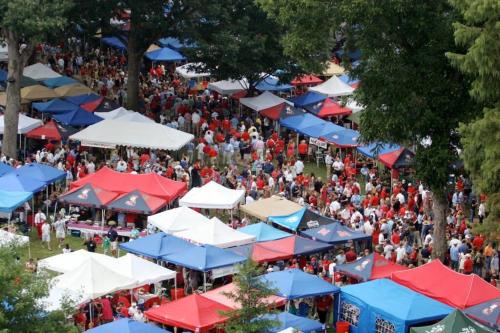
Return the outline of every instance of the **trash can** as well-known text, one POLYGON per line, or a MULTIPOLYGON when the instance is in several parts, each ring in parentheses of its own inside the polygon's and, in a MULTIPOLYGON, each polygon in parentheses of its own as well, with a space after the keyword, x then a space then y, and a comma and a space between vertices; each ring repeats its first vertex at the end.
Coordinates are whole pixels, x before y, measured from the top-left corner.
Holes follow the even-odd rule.
POLYGON ((341 321, 336 323, 336 333, 349 333, 350 322, 345 322, 341 321))

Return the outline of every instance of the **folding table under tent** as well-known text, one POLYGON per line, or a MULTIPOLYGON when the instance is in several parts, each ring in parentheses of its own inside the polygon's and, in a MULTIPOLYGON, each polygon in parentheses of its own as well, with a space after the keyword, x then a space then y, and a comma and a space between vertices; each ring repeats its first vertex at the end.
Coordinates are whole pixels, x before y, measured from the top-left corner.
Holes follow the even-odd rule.
POLYGON ((288 300, 334 294, 340 292, 339 288, 314 275, 306 273, 298 269, 290 269, 281 271, 268 273, 258 277, 259 280, 268 284, 269 288, 274 289, 276 295, 286 298, 288 300))
POLYGON ((234 209, 244 200, 245 190, 233 190, 223 186, 213 181, 211 181, 201 187, 194 187, 179 200, 179 205, 195 208, 216 209, 234 209))
POLYGON ((43 80, 43 84, 48 87, 51 88, 55 88, 67 85, 74 84, 78 83, 78 81, 72 78, 65 76, 62 76, 53 78, 43 80))
POLYGON ((428 326, 416 327, 412 327, 410 331, 412 333, 427 333, 431 332, 448 333, 493 333, 495 332, 469 318, 460 310, 455 310, 445 318, 438 322, 428 326))
POLYGON ((228 319, 220 313, 232 311, 232 309, 224 305, 197 294, 193 294, 175 301, 148 310, 144 313, 146 318, 150 321, 158 322, 166 325, 180 328, 200 333, 207 333, 228 319))
POLYGON ((407 333, 412 326, 420 326, 440 320, 453 311, 451 307, 420 294, 387 279, 379 279, 363 283, 345 286, 341 288, 339 300, 337 321, 350 322, 350 333, 407 333))
POLYGON ((208 89, 216 92, 221 95, 225 96, 229 96, 240 92, 248 89, 249 87, 248 82, 245 78, 240 80, 224 80, 213 82, 208 83, 208 89))
POLYGON ((350 241, 357 242, 361 241, 365 241, 371 244, 372 237, 362 232, 353 230, 345 226, 338 222, 336 222, 314 228, 302 231, 301 234, 314 240, 331 244, 339 244, 346 243, 350 241))
MULTIPOLYGON (((19 114, 18 129, 18 134, 25 134, 36 128, 40 127, 43 125, 42 120, 29 117, 21 113, 19 114)), ((0 115, 0 134, 4 133, 4 114, 0 115)))
POLYGON ((345 83, 336 76, 334 75, 328 80, 323 83, 308 89, 312 91, 323 94, 329 97, 338 97, 350 95, 354 92, 354 88, 345 83))
POLYGON ((93 125, 69 137, 73 141, 79 141, 84 146, 97 147, 113 149, 117 146, 126 146, 140 148, 145 148, 167 150, 177 151, 194 139, 194 135, 156 123, 143 123, 110 119, 111 120, 105 120, 93 125))
POLYGON ((173 234, 180 231, 191 229, 208 222, 208 218, 192 209, 187 207, 179 207, 164 211, 154 215, 148 216, 147 221, 158 229, 167 234, 173 234))
POLYGON ((78 106, 63 99, 58 98, 54 98, 49 101, 45 102, 36 102, 32 103, 32 107, 36 110, 43 113, 49 113, 53 114, 64 113, 75 110, 79 107, 78 106))
POLYGON ((124 250, 131 253, 142 256, 159 260, 165 256, 179 252, 184 252, 191 248, 197 246, 182 239, 161 232, 143 237, 124 243, 120 243, 119 247, 124 250))
POLYGON ((107 204, 106 203, 106 208, 115 211, 128 212, 132 213, 149 215, 155 213, 166 206, 168 203, 165 199, 149 195, 138 190, 136 190, 131 192, 123 194, 117 197, 107 204))
POLYGON ((237 229, 239 231, 255 237, 255 242, 262 242, 275 240, 291 236, 291 234, 275 228, 263 222, 259 222, 259 223, 247 225, 247 226, 237 229))
POLYGON ((157 326, 141 322, 127 318, 123 318, 111 322, 85 331, 85 333, 115 333, 119 332, 128 333, 172 333, 157 326))
POLYGON ((495 330, 500 331, 500 298, 496 298, 491 300, 490 300, 465 309, 464 312, 468 316, 481 323, 495 330))
POLYGON ((500 297, 500 290, 475 274, 469 275, 462 274, 454 271, 437 260, 431 262, 415 268, 403 271, 393 273, 391 277, 392 280, 415 291, 456 308, 463 309, 500 297))
POLYGON ((311 319, 304 317, 294 315, 288 312, 281 312, 281 313, 265 315, 256 319, 257 320, 261 319, 270 320, 274 322, 278 322, 278 326, 273 327, 265 332, 268 333, 277 333, 287 328, 293 328, 303 333, 311 333, 315 332, 318 333, 324 331, 322 323, 316 320, 311 319))
POLYGON ((370 280, 385 278, 390 278, 393 272, 409 269, 405 266, 396 264, 391 261, 386 259, 381 255, 377 253, 372 253, 367 256, 362 257, 353 262, 343 264, 335 266, 335 271, 349 276, 363 282, 370 280))
POLYGON ((62 76, 58 73, 54 71, 47 65, 40 63, 35 63, 35 64, 28 66, 25 67, 23 71, 23 75, 38 81, 43 81, 48 79, 57 78, 61 77, 62 76))

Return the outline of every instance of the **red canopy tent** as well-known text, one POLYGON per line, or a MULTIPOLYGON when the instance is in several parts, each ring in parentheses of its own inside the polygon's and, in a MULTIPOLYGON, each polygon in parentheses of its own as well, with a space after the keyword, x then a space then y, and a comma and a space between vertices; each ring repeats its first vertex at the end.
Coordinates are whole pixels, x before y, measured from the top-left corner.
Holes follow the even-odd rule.
POLYGON ((149 195, 158 197, 170 202, 181 195, 186 192, 186 183, 176 181, 160 176, 155 173, 139 174, 121 173, 113 170, 107 167, 103 167, 98 171, 72 183, 71 186, 72 189, 77 188, 86 184, 90 184, 108 191, 115 192, 122 194, 138 190, 149 195))
POLYGON ((306 85, 314 85, 319 84, 323 82, 323 80, 313 75, 305 75, 303 76, 299 76, 295 78, 295 79, 291 81, 291 84, 295 86, 306 85))
MULTIPOLYGON (((237 287, 232 283, 231 283, 215 289, 202 294, 200 295, 211 300, 217 302, 233 309, 240 309, 242 306, 233 299, 228 297, 227 294, 231 294, 237 291, 237 287)), ((270 305, 270 307, 278 307, 282 306, 286 304, 286 299, 280 296, 272 295, 262 301, 270 305)))
POLYGON ((71 128, 67 129, 61 126, 58 126, 56 122, 50 119, 46 124, 31 131, 26 133, 26 137, 34 139, 50 140, 59 141, 65 139, 77 131, 71 128))
POLYGON ((104 98, 102 97, 101 97, 97 99, 96 100, 85 103, 81 105, 81 108, 89 112, 93 112, 102 102, 104 98))
POLYGON ((415 291, 456 308, 463 309, 496 298, 500 297, 500 290, 488 283, 477 275, 465 275, 454 271, 444 265, 439 260, 435 260, 431 262, 416 268, 398 272, 392 274, 392 280, 415 291))
POLYGON ((389 278, 393 272, 409 269, 407 267, 393 263, 393 262, 386 259, 378 253, 374 253, 363 257, 353 262, 336 265, 335 270, 343 274, 364 282, 370 280, 385 278, 389 278))
POLYGON ((263 116, 267 117, 273 120, 279 120, 282 112, 285 108, 285 104, 284 103, 261 111, 259 113, 263 116))
POLYGON ((370 280, 385 278, 390 278, 393 273, 401 271, 409 269, 405 266, 393 263, 392 261, 388 260, 379 254, 374 252, 374 262, 371 275, 370 280))
POLYGON ((329 98, 324 100, 322 104, 318 104, 311 106, 306 107, 306 109, 317 116, 322 118, 332 116, 339 116, 348 115, 352 114, 352 110, 346 107, 343 107, 338 103, 329 98))
POLYGON ((220 311, 227 312, 232 310, 231 308, 197 294, 194 294, 169 303, 164 304, 159 307, 150 309, 144 313, 149 320, 158 322, 167 325, 181 328, 202 333, 207 332, 228 319, 219 313, 220 311))
POLYGON ((386 166, 391 169, 395 169, 403 167, 407 167, 410 163, 412 158, 414 157, 414 153, 407 149, 402 147, 397 150, 393 151, 383 154, 378 154, 378 159, 386 166))

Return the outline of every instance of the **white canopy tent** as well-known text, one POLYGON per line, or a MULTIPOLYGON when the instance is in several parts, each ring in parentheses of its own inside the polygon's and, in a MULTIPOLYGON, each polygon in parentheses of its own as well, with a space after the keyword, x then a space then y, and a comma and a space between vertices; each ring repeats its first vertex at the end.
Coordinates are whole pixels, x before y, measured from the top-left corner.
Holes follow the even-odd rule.
POLYGON ((208 89, 214 91, 215 91, 221 95, 227 96, 228 95, 232 95, 236 93, 249 88, 248 82, 244 79, 240 80, 223 80, 215 82, 208 83, 208 89))
POLYGON ((330 79, 316 86, 308 88, 310 90, 322 94, 326 95, 329 97, 335 97, 351 95, 355 89, 342 81, 336 76, 332 76, 330 79))
POLYGON ((120 119, 108 119, 97 123, 88 127, 77 133, 70 136, 70 140, 76 141, 80 141, 83 146, 99 147, 104 148, 114 148, 117 146, 128 146, 132 147, 169 150, 179 150, 195 137, 191 134, 184 132, 156 123, 146 123, 130 121, 124 121, 120 119))
POLYGON ((184 206, 165 211, 154 215, 148 216, 148 223, 150 223, 162 231, 168 234, 172 234, 177 232, 194 228, 208 222, 210 220, 202 214, 199 213, 190 208, 184 206))
POLYGON ((188 79, 202 77, 209 77, 211 73, 207 72, 200 72, 195 69, 202 69, 204 68, 204 64, 200 63, 187 63, 187 64, 180 66, 176 67, 175 72, 182 76, 183 78, 188 79))
POLYGON ((234 229, 222 222, 216 217, 214 217, 207 222, 195 228, 178 232, 174 234, 177 237, 183 238, 199 244, 206 244, 216 246, 221 248, 225 248, 249 244, 255 242, 255 236, 249 235, 234 229))
POLYGON ((40 260, 38 264, 40 268, 44 268, 50 270, 61 273, 65 273, 70 272, 78 268, 86 261, 90 258, 92 258, 98 261, 106 266, 112 266, 116 264, 116 260, 112 257, 105 255, 97 253, 89 252, 85 250, 81 249, 73 252, 60 254, 53 256, 40 260))
MULTIPOLYGON (((43 122, 39 119, 32 118, 20 113, 19 115, 18 128, 18 134, 24 134, 43 125, 43 122)), ((4 134, 4 115, 0 115, 0 134, 4 134)))
POLYGON ((223 186, 211 180, 210 182, 201 187, 194 187, 183 197, 179 201, 179 205, 182 206, 197 208, 216 209, 234 209, 243 199, 245 194, 245 190, 233 190, 223 186))
MULTIPOLYGON (((88 302, 92 300, 90 296, 81 291, 56 287, 57 286, 53 286, 49 291, 49 295, 43 299, 39 300, 46 312, 50 312, 62 309, 65 302, 70 302, 76 306, 81 305, 88 302)), ((56 278, 51 281, 57 285, 57 278, 56 278)))
POLYGON ((0 229, 0 247, 4 246, 13 245, 23 246, 29 242, 29 237, 27 236, 20 235, 16 234, 3 230, 0 229))
POLYGON ((253 110, 258 112, 264 110, 277 106, 281 104, 286 103, 286 100, 275 95, 267 91, 256 97, 241 98, 240 101, 241 104, 246 106, 253 110))
POLYGON ((117 263, 118 272, 137 281, 138 286, 155 283, 166 280, 175 279, 176 275, 176 272, 141 258, 128 252, 126 255, 116 259, 117 263))
POLYGON ((94 114, 104 119, 116 119, 122 121, 130 121, 146 123, 153 123, 155 121, 143 115, 138 112, 133 111, 120 107, 120 108, 113 110, 109 112, 97 112, 94 114))
POLYGON ((61 77, 61 75, 54 71, 49 67, 48 66, 41 63, 37 63, 32 65, 24 67, 23 75, 38 81, 42 81, 48 79, 54 78, 61 77))

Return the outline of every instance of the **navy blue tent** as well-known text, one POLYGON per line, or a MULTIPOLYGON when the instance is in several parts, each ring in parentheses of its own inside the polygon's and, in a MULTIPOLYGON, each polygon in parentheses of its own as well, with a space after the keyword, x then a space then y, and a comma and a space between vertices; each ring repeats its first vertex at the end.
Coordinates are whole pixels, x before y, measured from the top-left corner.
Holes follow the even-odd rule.
POLYGON ((294 88, 293 87, 293 86, 289 84, 284 84, 280 83, 278 79, 271 77, 266 77, 257 84, 255 88, 260 91, 288 91, 294 88))
POLYGON ((285 271, 272 272, 258 277, 261 281, 268 284, 270 288, 276 290, 276 295, 283 297, 289 300, 293 299, 326 295, 337 293, 340 289, 315 275, 309 274, 297 269, 283 270, 285 271))
POLYGON ((337 125, 327 121, 312 126, 306 127, 301 128, 301 133, 307 136, 315 138, 320 138, 333 135, 334 133, 338 133, 346 129, 341 126, 337 125))
POLYGON ((134 212, 134 213, 150 215, 156 213, 160 209, 167 205, 167 200, 147 194, 138 190, 123 194, 108 204, 107 203, 107 208, 116 211, 134 212))
POLYGON ((465 314, 481 323, 490 327, 498 331, 500 330, 500 298, 497 298, 490 300, 468 308, 464 310, 465 314))
POLYGON ((67 97, 66 96, 65 100, 78 106, 87 103, 95 101, 101 98, 102 97, 98 95, 93 93, 88 93, 90 94, 84 94, 75 96, 67 97))
POLYGON ((54 114, 59 113, 63 113, 71 111, 77 109, 77 106, 65 100, 57 98, 56 98, 46 102, 36 102, 32 103, 32 107, 36 110, 40 112, 52 113, 54 114))
POLYGON ((325 225, 319 227, 306 230, 300 233, 314 240, 332 244, 345 243, 349 241, 371 241, 371 236, 365 234, 361 232, 355 231, 337 222, 325 225))
POLYGON ((291 117, 301 115, 305 113, 303 109, 296 107, 286 106, 281 112, 280 117, 278 118, 283 119, 289 117, 291 117))
POLYGON ((167 47, 164 47, 159 49, 145 53, 145 57, 146 57, 152 61, 170 61, 168 62, 182 61, 186 59, 183 55, 176 51, 167 47))
POLYGON ((299 316, 294 315, 288 312, 283 312, 276 314, 270 314, 260 317, 263 319, 279 322, 279 325, 272 328, 267 331, 269 333, 276 333, 284 330, 291 327, 299 330, 299 331, 304 333, 321 332, 323 331, 323 325, 318 321, 311 319, 299 316))
POLYGON ((319 103, 323 101, 327 98, 327 96, 311 91, 296 97, 290 98, 288 100, 293 103, 295 107, 303 107, 314 104, 319 103))
POLYGON ((112 47, 116 48, 121 51, 125 51, 127 50, 127 46, 119 39, 116 37, 103 37, 102 39, 101 37, 102 44, 103 43, 112 47))
POLYGON ((21 176, 15 172, 12 172, 0 177, 0 189, 5 191, 20 192, 28 192, 35 193, 41 191, 46 185, 45 183, 35 179, 29 177, 21 176))
POLYGON ((156 259, 160 259, 164 256, 180 252, 184 252, 191 248, 197 246, 174 236, 168 235, 162 232, 160 232, 129 242, 120 244, 119 247, 131 253, 156 259))
POLYGON ((392 152, 400 149, 401 147, 398 145, 394 144, 377 142, 378 143, 372 143, 368 145, 357 147, 357 150, 362 154, 370 158, 375 158, 379 155, 380 155, 392 152))
POLYGON ((59 122, 65 125, 76 126, 85 126, 94 124, 103 120, 101 117, 97 116, 90 112, 88 112, 80 108, 75 109, 75 110, 59 114, 55 114, 53 117, 59 122))
POLYGON ((0 176, 2 176, 14 170, 14 168, 9 165, 4 163, 0 163, 0 176))
POLYGON ((170 333, 170 331, 165 330, 157 326, 152 325, 133 320, 128 318, 123 318, 91 329, 84 332, 87 333, 170 333))
POLYGON ((65 76, 62 76, 58 77, 44 80, 43 83, 46 86, 50 88, 55 88, 66 85, 78 83, 78 81, 72 78, 65 76))
POLYGON ((192 245, 191 247, 183 251, 176 252, 171 254, 163 255, 162 259, 168 262, 198 271, 206 272, 218 268, 230 266, 246 261, 248 259, 231 251, 226 250, 209 245, 198 246, 192 245))
POLYGON ((65 179, 67 173, 57 168, 48 165, 37 163, 30 163, 32 164, 27 164, 15 170, 15 173, 22 177, 31 178, 44 183, 47 185, 51 184, 59 180, 65 179))
POLYGON ((309 229, 329 224, 336 222, 336 220, 327 217, 320 214, 309 209, 307 209, 304 213, 300 222, 297 228, 299 230, 309 229))
POLYGON ((7 80, 8 72, 5 70, 0 70, 0 82, 6 81, 7 80))
POLYGON ((59 196, 59 201, 69 204, 73 205, 89 207, 101 208, 118 196, 118 194, 113 192, 106 191, 99 188, 94 187, 90 184, 87 184, 80 187, 69 192, 59 196))

